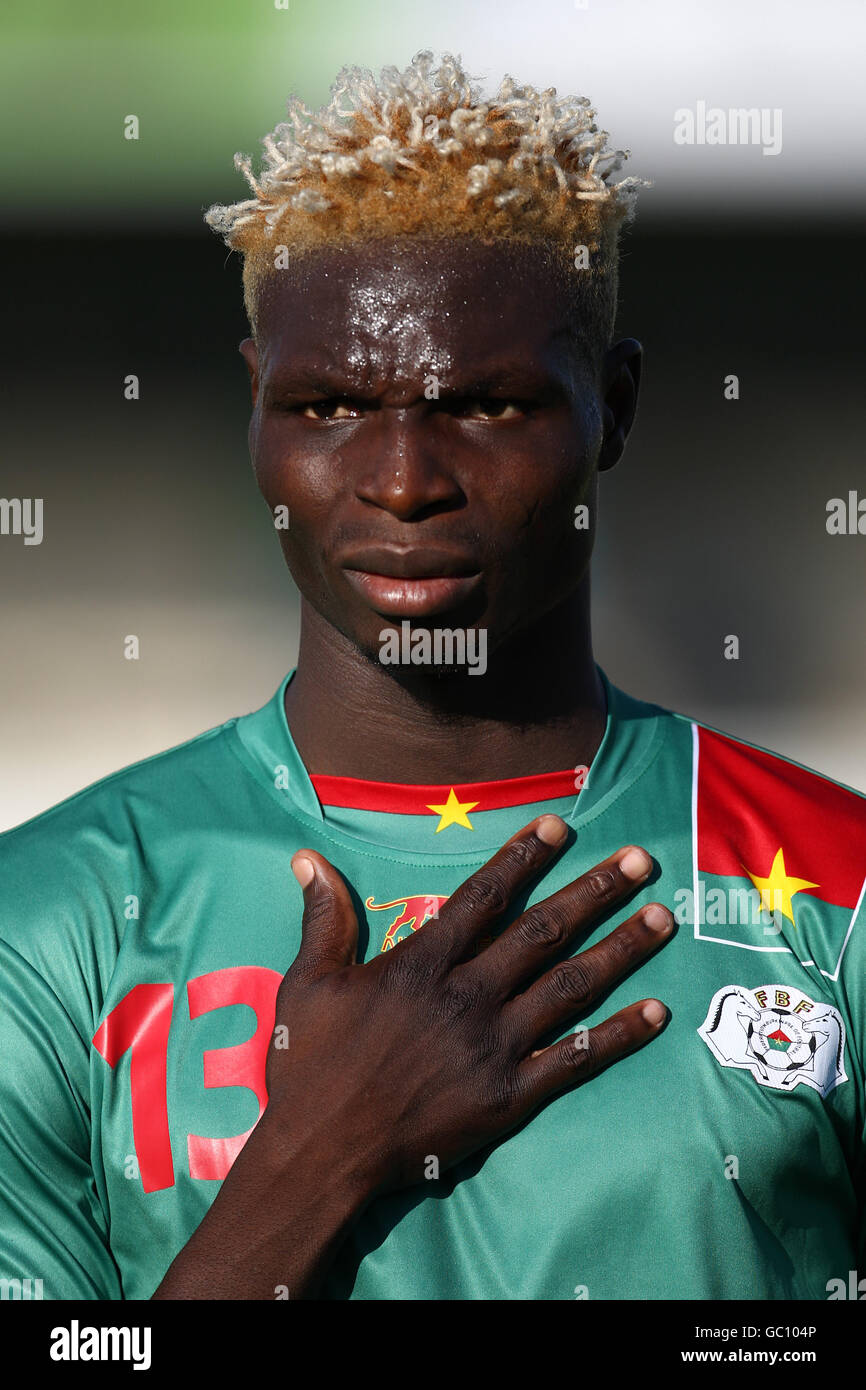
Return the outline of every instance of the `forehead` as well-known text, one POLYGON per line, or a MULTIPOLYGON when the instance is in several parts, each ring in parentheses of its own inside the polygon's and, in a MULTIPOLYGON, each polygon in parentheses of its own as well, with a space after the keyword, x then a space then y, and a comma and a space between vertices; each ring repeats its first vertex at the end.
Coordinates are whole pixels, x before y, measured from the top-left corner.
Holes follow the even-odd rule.
POLYGON ((258 337, 266 368, 289 366, 295 359, 321 358, 350 370, 376 366, 393 371, 429 370, 441 374, 464 366, 473 367, 518 353, 540 365, 560 363, 570 352, 572 327, 567 294, 551 260, 527 244, 442 239, 427 241, 385 241, 311 251, 286 270, 269 273, 258 296, 258 337))

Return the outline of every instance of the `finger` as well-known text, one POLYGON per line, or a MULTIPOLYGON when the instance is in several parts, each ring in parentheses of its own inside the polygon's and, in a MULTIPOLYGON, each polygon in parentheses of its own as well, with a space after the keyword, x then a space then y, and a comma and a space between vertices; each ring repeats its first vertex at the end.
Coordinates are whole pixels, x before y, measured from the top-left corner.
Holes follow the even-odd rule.
POLYGON ((337 968, 355 963, 358 939, 358 921, 346 884, 340 875, 326 859, 314 851, 306 850, 297 851, 290 864, 303 892, 304 908, 301 929, 301 944, 294 966, 305 974, 314 978, 337 968))
POLYGON ((658 999, 649 999, 629 1006, 591 1029, 582 1029, 532 1055, 519 1065, 518 1071, 528 1111, 560 1091, 583 1083, 613 1063, 642 1047, 662 1030, 668 1016, 666 1007, 658 999))
POLYGON ((413 940, 426 946, 432 941, 438 954, 451 963, 461 959, 474 941, 506 911, 515 895, 534 878, 552 859, 567 837, 567 826, 557 815, 544 814, 513 835, 488 862, 461 884, 440 910, 438 931, 434 934, 416 933, 413 940))
POLYGON ((674 915, 661 904, 653 903, 644 907, 593 947, 556 965, 521 994, 504 1006, 503 1016, 516 1038, 536 1039, 565 1025, 568 1019, 588 1012, 605 993, 670 938, 674 927, 674 915))
POLYGON ((594 925, 601 914, 635 891, 651 872, 653 862, 647 852, 634 846, 627 846, 544 900, 526 909, 469 967, 488 981, 495 980, 499 999, 505 1000, 525 983, 533 979, 559 954, 594 925))

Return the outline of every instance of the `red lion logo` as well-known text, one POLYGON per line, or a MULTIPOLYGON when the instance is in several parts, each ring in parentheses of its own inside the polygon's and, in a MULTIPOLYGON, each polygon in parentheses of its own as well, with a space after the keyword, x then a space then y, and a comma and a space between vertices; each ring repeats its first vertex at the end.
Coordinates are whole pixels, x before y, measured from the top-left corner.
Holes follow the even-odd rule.
POLYGON ((372 896, 367 899, 365 905, 368 910, 379 911, 398 909, 398 914, 387 928, 381 949, 383 951, 391 949, 397 942, 399 933, 404 926, 413 932, 418 930, 430 920, 438 917, 439 909, 447 899, 447 895, 416 895, 403 899, 376 905, 372 896))

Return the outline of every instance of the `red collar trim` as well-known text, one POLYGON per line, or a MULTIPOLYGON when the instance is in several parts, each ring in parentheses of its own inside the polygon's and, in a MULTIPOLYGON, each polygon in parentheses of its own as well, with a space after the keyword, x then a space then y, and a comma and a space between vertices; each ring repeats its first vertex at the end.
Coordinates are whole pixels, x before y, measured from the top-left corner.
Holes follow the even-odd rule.
POLYGON ((474 802, 476 811, 491 810, 578 795, 580 778, 573 768, 562 771, 473 784, 403 784, 370 781, 340 776, 311 776, 310 780, 321 805, 398 814, 430 815, 430 804, 445 804, 452 790, 460 803, 474 802))

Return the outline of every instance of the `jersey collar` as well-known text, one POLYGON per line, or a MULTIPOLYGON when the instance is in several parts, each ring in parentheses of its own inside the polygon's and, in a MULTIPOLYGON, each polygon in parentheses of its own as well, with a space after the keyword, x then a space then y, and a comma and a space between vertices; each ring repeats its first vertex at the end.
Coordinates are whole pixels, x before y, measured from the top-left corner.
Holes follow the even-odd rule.
MULTIPOLYGON (((597 817, 644 772, 659 753, 666 729, 665 710, 630 697, 612 684, 602 669, 597 667, 607 701, 607 718, 602 740, 588 773, 582 776, 578 768, 543 771, 536 775, 490 782, 455 785, 453 789, 459 801, 485 801, 488 809, 522 805, 572 795, 571 812, 563 817, 576 828, 597 817)), ((324 825, 327 816, 323 806, 352 807, 402 815, 429 815, 429 805, 446 803, 452 787, 437 784, 409 785, 332 776, 309 776, 293 741, 286 718, 284 698, 286 690, 296 671, 290 670, 273 696, 262 708, 237 720, 235 728, 243 759, 285 809, 324 825)))

